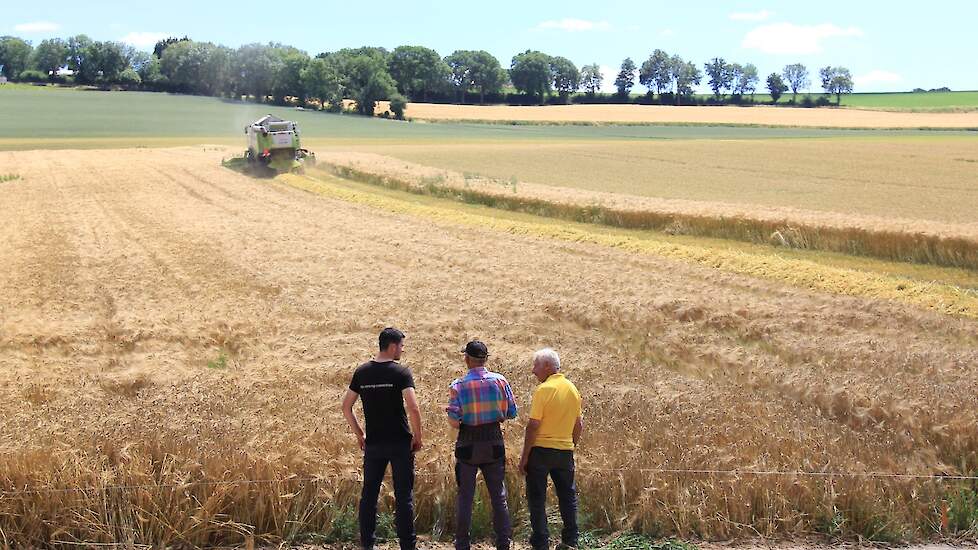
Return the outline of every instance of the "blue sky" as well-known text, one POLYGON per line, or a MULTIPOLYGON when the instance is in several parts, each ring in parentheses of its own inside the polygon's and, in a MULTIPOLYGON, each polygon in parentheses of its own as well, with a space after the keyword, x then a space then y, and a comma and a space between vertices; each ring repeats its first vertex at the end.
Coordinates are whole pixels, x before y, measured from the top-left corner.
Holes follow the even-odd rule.
POLYGON ((570 1, 562 2, 497 0, 493 2, 456 0, 452 1, 283 2, 172 0, 149 2, 112 0, 95 2, 49 0, 45 2, 12 2, 4 7, 0 35, 13 34, 36 43, 45 38, 83 33, 100 40, 121 40, 149 49, 158 37, 176 35, 235 47, 243 43, 277 41, 293 45, 312 53, 365 45, 392 47, 413 43, 434 48, 443 56, 457 49, 487 49, 507 68, 513 55, 527 49, 538 49, 552 55, 566 56, 578 65, 598 62, 610 76, 627 55, 640 64, 657 47, 701 64, 713 56, 757 65, 762 77, 792 62, 805 63, 817 80, 817 68, 829 64, 850 67, 856 81, 856 91, 898 91, 946 86, 956 90, 978 90, 978 42, 973 37, 978 16, 978 2, 935 0, 913 6, 903 2, 819 0, 814 2, 696 1, 684 5, 674 1, 570 1))

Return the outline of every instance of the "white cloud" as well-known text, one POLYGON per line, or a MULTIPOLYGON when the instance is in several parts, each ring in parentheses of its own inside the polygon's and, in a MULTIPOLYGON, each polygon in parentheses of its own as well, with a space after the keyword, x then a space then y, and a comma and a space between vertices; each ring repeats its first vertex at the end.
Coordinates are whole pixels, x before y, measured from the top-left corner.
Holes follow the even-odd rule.
POLYGON ((539 29, 556 29, 570 32, 591 31, 606 31, 611 30, 611 25, 606 21, 594 21, 568 18, 558 20, 550 20, 542 22, 536 27, 539 29))
POLYGON ((856 27, 842 28, 833 24, 823 24, 806 26, 788 23, 777 23, 758 27, 747 33, 742 43, 743 48, 756 50, 770 54, 790 54, 801 55, 819 53, 823 50, 822 42, 827 39, 839 37, 858 37, 863 36, 862 30, 856 27))
POLYGON ((160 40, 162 40, 172 35, 167 33, 149 32, 131 32, 120 39, 123 42, 139 48, 151 48, 160 40))
POLYGON ((676 32, 672 29, 667 28, 659 31, 659 33, 658 33, 660 37, 667 38, 672 37, 676 35, 676 32))
POLYGON ((901 75, 887 71, 881 70, 873 70, 865 74, 854 77, 854 83, 858 89, 878 84, 891 84, 901 82, 903 79, 901 75))
POLYGON ((29 33, 44 33, 55 32, 61 28, 61 24, 45 21, 38 21, 36 22, 32 22, 14 25, 14 29, 16 32, 29 33))
POLYGON ((757 22, 766 20, 775 14, 765 9, 755 12, 748 12, 730 13, 728 17, 730 20, 739 21, 748 21, 757 22))

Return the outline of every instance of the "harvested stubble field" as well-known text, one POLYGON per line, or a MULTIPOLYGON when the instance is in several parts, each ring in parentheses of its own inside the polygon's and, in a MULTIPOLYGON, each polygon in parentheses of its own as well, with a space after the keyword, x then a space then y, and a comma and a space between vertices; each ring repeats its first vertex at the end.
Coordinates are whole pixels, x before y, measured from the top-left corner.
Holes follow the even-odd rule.
MULTIPOLYGON (((364 191, 348 181, 291 176, 258 181, 219 167, 226 148, 0 153, 0 168, 20 174, 0 198, 0 400, 0 524, 5 542, 28 544, 85 541, 191 545, 240 542, 252 536, 275 541, 314 532, 334 535, 355 499, 358 452, 337 407, 354 366, 372 353, 376 331, 391 323, 408 332, 406 363, 414 369, 428 435, 419 459, 418 524, 436 537, 449 536, 452 512, 451 431, 442 418, 447 383, 460 372, 459 343, 477 335, 490 343, 493 368, 509 376, 524 412, 533 386, 527 365, 533 349, 549 344, 561 351, 567 373, 583 391, 587 429, 577 462, 587 525, 712 538, 819 533, 880 539, 932 537, 941 527, 942 498, 949 502, 948 528, 958 533, 974 528, 973 489, 962 483, 890 478, 725 475, 649 472, 653 469, 810 471, 814 472, 971 473, 978 470, 978 321, 893 302, 814 291, 661 256, 466 222, 485 215, 480 208, 364 191)), ((511 461, 518 450, 523 415, 506 432, 511 461)), ((520 480, 510 477, 513 511, 523 519, 520 480)))
MULTIPOLYGON (((923 112, 901 112, 822 108, 811 109, 756 106, 747 108, 732 106, 595 105, 549 105, 543 106, 461 105, 409 103, 405 112, 406 117, 419 120, 446 121, 481 121, 543 123, 581 123, 684 124, 721 124, 844 128, 978 128, 978 112, 945 113, 923 112)), ((378 113, 390 109, 385 101, 377 106, 378 113)))

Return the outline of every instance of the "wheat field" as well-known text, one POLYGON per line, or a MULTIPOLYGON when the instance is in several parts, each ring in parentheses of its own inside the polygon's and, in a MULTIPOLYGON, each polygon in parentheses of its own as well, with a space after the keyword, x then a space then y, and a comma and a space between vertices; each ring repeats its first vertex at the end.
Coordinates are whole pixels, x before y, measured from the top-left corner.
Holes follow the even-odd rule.
MULTIPOLYGON (((321 156, 330 170, 339 175, 415 192, 448 196, 496 207, 565 219, 630 228, 652 229, 669 233, 705 236, 776 245, 799 249, 825 250, 897 261, 909 261, 972 269, 978 268, 978 225, 971 220, 966 223, 946 223, 898 217, 855 215, 841 211, 819 211, 780 206, 770 207, 759 204, 660 198, 568 188, 481 176, 477 173, 450 171, 371 153, 329 152, 321 156)), ((684 178, 683 182, 715 181, 701 176, 684 178)), ((558 166, 542 160, 534 160, 533 167, 558 166)), ((969 202, 965 183, 959 203, 969 202)), ((946 201, 950 202, 953 191, 944 190, 946 201)), ((860 204, 860 197, 852 196, 849 204, 860 204)), ((634 175, 642 172, 631 167, 626 170, 634 175)), ((690 194, 685 188, 698 183, 691 183, 678 193, 690 194)))
MULTIPOLYGON (((943 533, 974 536, 972 488, 961 482, 851 477, 851 473, 968 474, 978 471, 978 321, 900 302, 799 287, 787 280, 756 277, 674 257, 462 221, 460 215, 436 204, 415 208, 410 197, 369 195, 331 176, 252 179, 219 166, 233 151, 219 146, 165 149, 0 152, 0 172, 19 175, 0 187, 0 344, 0 532, 7 545, 69 544, 80 541, 196 545, 292 540, 306 533, 335 533, 356 500, 359 451, 338 410, 354 366, 372 354, 377 331, 395 325, 408 333, 404 362, 414 370, 427 436, 418 460, 417 525, 436 539, 450 537, 452 516, 451 431, 442 415, 449 381, 461 372, 458 344, 476 336, 489 342, 492 368, 508 376, 524 412, 534 385, 528 366, 534 349, 553 345, 584 398, 586 432, 577 460, 586 526, 711 539, 818 534, 879 540, 927 539, 943 533), (676 469, 842 473, 830 476, 669 473, 676 469)), ((506 430, 510 461, 517 456, 525 412, 506 430)), ((510 475, 513 512, 523 518, 520 479, 510 475)))
POLYGON ((522 143, 441 144, 437 146, 404 143, 368 146, 329 147, 336 151, 370 152, 426 166, 482 176, 587 191, 635 196, 737 204, 747 208, 786 208, 835 213, 851 217, 871 216, 978 225, 978 148, 974 137, 928 137, 879 137, 819 139, 730 139, 642 140, 580 143, 554 140, 529 147, 522 143))
MULTIPOLYGON (((405 112, 407 118, 419 120, 448 121, 476 120, 481 121, 541 123, 568 123, 711 124, 722 124, 845 128, 978 128, 978 112, 955 113, 899 112, 830 108, 808 109, 795 108, 719 106, 577 105, 521 106, 493 105, 461 105, 409 103, 405 112)), ((379 102, 376 112, 381 113, 390 110, 386 102, 379 102)))

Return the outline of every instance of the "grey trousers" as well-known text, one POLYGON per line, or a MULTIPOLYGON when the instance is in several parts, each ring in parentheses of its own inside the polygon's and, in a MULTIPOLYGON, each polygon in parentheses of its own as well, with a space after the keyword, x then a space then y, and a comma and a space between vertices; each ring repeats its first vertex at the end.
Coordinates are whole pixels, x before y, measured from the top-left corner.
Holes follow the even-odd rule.
MULTIPOLYGON (((497 450, 496 455, 503 454, 493 461, 474 464, 460 459, 456 461, 455 471, 458 490, 456 509, 457 513, 455 539, 455 549, 460 550, 469 550, 471 543, 470 533, 477 474, 481 470, 486 483, 493 511, 493 523, 496 549, 507 550, 510 546, 512 531, 505 482, 505 455, 497 450)), ((501 441, 497 447, 503 449, 501 441)), ((487 443, 476 443, 478 447, 487 443)))

